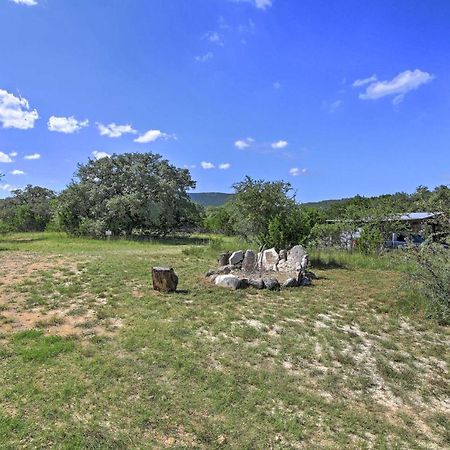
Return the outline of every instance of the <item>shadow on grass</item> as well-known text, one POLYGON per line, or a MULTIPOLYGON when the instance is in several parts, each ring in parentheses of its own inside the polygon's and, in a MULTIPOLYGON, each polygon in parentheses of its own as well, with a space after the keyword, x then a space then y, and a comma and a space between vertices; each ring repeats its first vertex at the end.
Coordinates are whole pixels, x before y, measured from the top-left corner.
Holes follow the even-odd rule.
POLYGON ((312 257, 314 258, 310 258, 310 263, 313 268, 324 270, 331 269, 348 269, 348 267, 344 264, 335 259, 325 259, 318 258, 312 257))
MULTIPOLYGON (((43 238, 19 238, 17 239, 2 239, 0 240, 2 244, 26 244, 47 240, 43 238)), ((2 250, 6 250, 4 247, 2 250)))
POLYGON ((131 237, 122 237, 112 238, 111 241, 122 241, 120 240, 146 243, 150 243, 166 245, 207 245, 210 239, 190 236, 133 236, 131 237))

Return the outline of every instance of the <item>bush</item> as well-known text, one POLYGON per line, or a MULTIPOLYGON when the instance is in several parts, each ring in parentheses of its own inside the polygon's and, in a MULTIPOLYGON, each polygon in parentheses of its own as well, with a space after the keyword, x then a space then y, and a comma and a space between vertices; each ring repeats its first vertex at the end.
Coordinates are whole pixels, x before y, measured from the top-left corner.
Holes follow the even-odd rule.
POLYGON ((411 246, 406 249, 405 255, 407 259, 415 261, 415 267, 411 273, 414 286, 414 290, 418 287, 422 294, 430 317, 436 318, 440 324, 450 324, 450 251, 440 244, 431 243, 420 246, 411 246))
POLYGON ((2 235, 6 234, 11 231, 9 225, 5 222, 1 220, 0 221, 0 235, 2 235))
POLYGON ((363 253, 367 255, 379 253, 382 249, 384 240, 381 232, 378 227, 366 225, 361 228, 360 236, 356 242, 356 248, 363 253))

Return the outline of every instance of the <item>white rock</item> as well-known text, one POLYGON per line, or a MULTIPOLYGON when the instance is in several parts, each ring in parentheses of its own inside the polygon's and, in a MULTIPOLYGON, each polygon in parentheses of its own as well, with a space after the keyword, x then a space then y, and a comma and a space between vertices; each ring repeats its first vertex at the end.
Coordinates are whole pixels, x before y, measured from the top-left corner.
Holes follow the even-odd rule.
POLYGON ((261 270, 266 271, 276 271, 277 269, 277 265, 279 261, 279 256, 274 247, 271 249, 265 250, 262 255, 261 266, 261 270))
POLYGON ((230 274, 226 274, 228 275, 218 275, 215 279, 214 281, 216 285, 228 288, 235 290, 240 288, 241 286, 241 281, 237 276, 230 274))

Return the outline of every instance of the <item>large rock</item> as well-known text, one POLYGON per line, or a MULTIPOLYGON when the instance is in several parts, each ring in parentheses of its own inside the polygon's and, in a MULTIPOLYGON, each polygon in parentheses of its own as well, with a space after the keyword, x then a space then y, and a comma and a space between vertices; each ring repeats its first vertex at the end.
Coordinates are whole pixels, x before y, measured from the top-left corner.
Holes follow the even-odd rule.
POLYGON ((273 249, 269 249, 262 252, 261 265, 260 269, 264 271, 276 271, 277 269, 277 265, 279 261, 279 256, 274 247, 273 249))
POLYGON ((244 254, 243 251, 236 251, 232 253, 229 259, 229 264, 232 265, 236 265, 241 264, 244 258, 244 254))
POLYGON ((218 263, 219 266, 225 266, 229 264, 230 254, 229 252, 225 252, 227 253, 223 253, 219 256, 218 263))
POLYGON ((265 287, 269 290, 278 290, 280 289, 280 285, 277 279, 273 278, 264 278, 263 280, 265 287))
POLYGON ((287 259, 287 250, 283 249, 281 251, 280 249, 279 255, 280 261, 286 261, 287 259))
POLYGON ((226 274, 228 275, 220 275, 216 277, 214 281, 216 285, 235 290, 241 288, 241 281, 237 276, 230 274, 226 274))
POLYGON ((298 286, 298 282, 296 278, 290 278, 286 280, 282 285, 283 288, 291 288, 296 287, 298 286))
POLYGON ((259 290, 266 288, 262 279, 249 279, 248 284, 252 287, 259 290))
POLYGON ((277 268, 280 271, 300 271, 305 269, 308 264, 308 259, 306 251, 301 245, 295 245, 292 249, 288 251, 287 259, 286 261, 282 260, 278 263, 277 268))
POLYGON ((153 289, 158 291, 165 292, 171 292, 176 291, 178 283, 178 278, 173 269, 174 268, 162 267, 152 267, 152 273, 153 289))
POLYGON ((242 264, 242 270, 243 270, 247 272, 252 272, 256 269, 256 265, 257 261, 256 254, 251 250, 247 250, 245 253, 244 258, 242 264))

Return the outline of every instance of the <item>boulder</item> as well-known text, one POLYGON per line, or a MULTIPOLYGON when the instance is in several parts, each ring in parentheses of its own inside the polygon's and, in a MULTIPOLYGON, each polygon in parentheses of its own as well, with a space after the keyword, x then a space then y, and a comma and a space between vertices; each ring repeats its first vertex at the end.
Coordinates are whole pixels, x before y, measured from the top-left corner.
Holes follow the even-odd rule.
POLYGON ((225 266, 229 264, 230 254, 231 253, 227 252, 221 254, 218 259, 218 264, 221 268, 221 266, 225 266))
POLYGON ((287 259, 287 250, 283 249, 284 250, 280 250, 279 255, 280 261, 286 261, 287 259))
POLYGON ((267 288, 269 290, 278 290, 280 289, 280 285, 277 279, 273 278, 264 278, 263 281, 266 289, 267 288))
POLYGON ((241 280, 236 276, 231 274, 228 274, 224 275, 218 275, 215 279, 215 283, 216 285, 235 290, 241 288, 241 280))
POLYGON ((236 251, 232 253, 229 259, 229 264, 232 265, 236 265, 241 264, 244 258, 244 254, 243 251, 236 251))
POLYGON ((250 279, 248 280, 249 286, 259 290, 266 288, 262 279, 250 279))
POLYGON ((158 291, 165 292, 171 292, 176 291, 178 283, 178 278, 173 269, 174 268, 162 267, 152 267, 152 273, 153 289, 158 291))
POLYGON ((304 248, 300 245, 296 245, 290 250, 288 252, 286 261, 281 260, 277 267, 278 271, 298 271, 303 270, 307 267, 308 261, 307 254, 304 248))
POLYGON ((256 268, 256 262, 257 264, 256 255, 252 250, 247 250, 245 253, 244 258, 242 264, 242 270, 252 273, 256 268))
POLYGON ((260 269, 264 271, 276 271, 277 269, 277 265, 279 261, 279 256, 275 249, 276 248, 274 248, 263 251, 262 254, 261 265, 260 269))
POLYGON ((291 288, 296 287, 298 286, 298 282, 296 278, 290 278, 286 280, 282 285, 283 288, 291 288))

